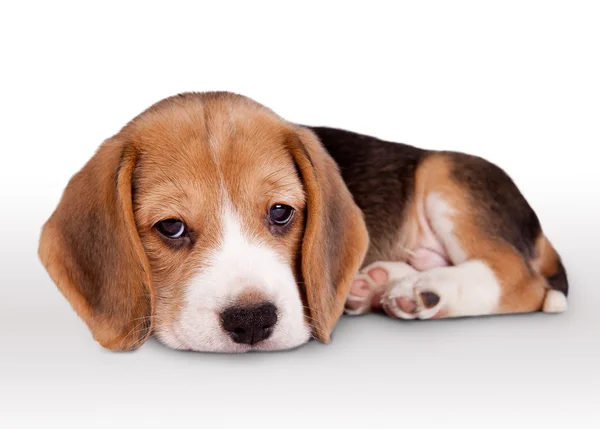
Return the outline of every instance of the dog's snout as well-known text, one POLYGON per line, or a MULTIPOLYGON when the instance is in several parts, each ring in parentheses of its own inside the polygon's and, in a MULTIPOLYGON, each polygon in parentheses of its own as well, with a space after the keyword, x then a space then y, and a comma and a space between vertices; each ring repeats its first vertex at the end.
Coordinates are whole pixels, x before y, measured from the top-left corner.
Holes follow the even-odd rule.
POLYGON ((222 326, 236 343, 253 345, 261 341, 266 339, 270 336, 277 321, 277 308, 272 303, 266 303, 262 304, 249 306, 235 306, 227 308, 221 315, 222 326))

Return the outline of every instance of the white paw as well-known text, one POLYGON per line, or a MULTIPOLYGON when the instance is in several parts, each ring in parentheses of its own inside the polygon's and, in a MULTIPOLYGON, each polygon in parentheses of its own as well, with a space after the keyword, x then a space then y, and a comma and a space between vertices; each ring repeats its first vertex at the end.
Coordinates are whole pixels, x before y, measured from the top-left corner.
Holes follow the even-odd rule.
POLYGON ((395 282, 391 282, 386 292, 382 297, 382 304, 384 309, 390 316, 405 319, 434 319, 444 317, 448 314, 448 296, 453 294, 452 289, 457 289, 457 285, 450 280, 431 274, 428 272, 409 276, 395 282))
POLYGON ((390 315, 406 319, 435 319, 445 317, 459 317, 492 314, 498 306, 501 290, 500 285, 491 269, 484 263, 480 261, 469 261, 458 266, 440 267, 408 277, 396 282, 391 282, 388 289, 382 298, 383 309, 390 315))

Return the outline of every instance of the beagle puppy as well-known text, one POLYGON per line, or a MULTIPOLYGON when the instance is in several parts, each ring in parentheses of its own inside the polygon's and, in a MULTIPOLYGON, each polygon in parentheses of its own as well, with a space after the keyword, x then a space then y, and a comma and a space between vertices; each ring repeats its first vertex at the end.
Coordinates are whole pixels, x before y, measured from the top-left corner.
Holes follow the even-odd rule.
POLYGON ((138 349, 152 334, 169 347, 186 350, 234 353, 292 349, 314 338, 327 344, 341 314, 360 314, 374 310, 407 320, 539 311, 554 312, 566 310, 567 278, 560 257, 542 231, 538 219, 509 177, 499 168, 479 158, 452 152, 434 152, 337 129, 303 126, 286 121, 266 107, 246 97, 226 92, 184 93, 160 101, 130 121, 118 133, 104 142, 84 167, 71 178, 54 212, 42 227, 38 255, 53 281, 101 346, 114 351, 138 349))

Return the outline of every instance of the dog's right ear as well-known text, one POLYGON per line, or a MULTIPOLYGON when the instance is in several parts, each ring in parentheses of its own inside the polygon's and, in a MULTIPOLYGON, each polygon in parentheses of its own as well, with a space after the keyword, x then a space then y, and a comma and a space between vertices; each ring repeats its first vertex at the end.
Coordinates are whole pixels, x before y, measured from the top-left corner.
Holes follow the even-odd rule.
POLYGON ((130 350, 139 347, 151 333, 154 304, 154 296, 149 264, 135 225, 132 203, 132 178, 137 160, 137 153, 132 146, 118 136, 105 142, 88 162, 69 182, 56 209, 42 229, 38 253, 41 260, 51 278, 79 316, 84 320, 95 338, 104 347, 111 350, 130 350))

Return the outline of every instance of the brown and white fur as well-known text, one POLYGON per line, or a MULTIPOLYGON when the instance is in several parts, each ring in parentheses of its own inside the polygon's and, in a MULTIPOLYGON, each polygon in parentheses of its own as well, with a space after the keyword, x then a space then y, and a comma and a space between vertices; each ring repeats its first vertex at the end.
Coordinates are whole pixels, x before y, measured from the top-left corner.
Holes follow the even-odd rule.
POLYGON ((538 311, 563 311, 566 307, 567 281, 561 260, 542 231, 536 216, 508 177, 499 168, 479 158, 451 152, 430 152, 340 130, 303 126, 286 121, 267 108, 243 96, 223 92, 183 94, 165 99, 146 110, 104 143, 84 167, 71 179, 54 213, 43 227, 38 254, 53 280, 101 345, 112 350, 135 350, 152 334, 169 347, 197 351, 238 352, 294 348, 314 338, 327 343, 342 312, 353 314, 382 309, 396 318, 433 318, 538 311), (292 213, 284 225, 273 222, 273 210, 284 205, 292 213), (179 224, 181 231, 168 232, 179 224))
POLYGON ((383 141, 369 136, 323 127, 314 127, 314 131, 338 164, 346 184, 364 214, 370 237, 370 246, 361 270, 354 282, 346 306, 346 314, 358 314, 381 309, 391 316, 406 319, 424 319, 532 312, 563 312, 567 307, 568 282, 565 269, 559 256, 542 230, 538 217, 508 175, 496 165, 473 155, 447 151, 427 151, 408 145, 383 141))

